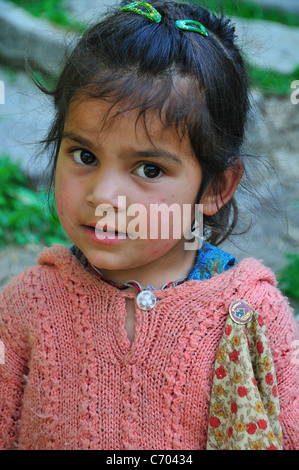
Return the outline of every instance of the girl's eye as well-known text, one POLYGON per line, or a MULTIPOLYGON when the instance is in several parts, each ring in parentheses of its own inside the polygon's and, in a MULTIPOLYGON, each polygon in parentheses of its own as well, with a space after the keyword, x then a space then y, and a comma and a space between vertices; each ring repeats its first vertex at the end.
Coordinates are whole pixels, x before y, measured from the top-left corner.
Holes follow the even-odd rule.
POLYGON ((156 178, 161 175, 162 171, 161 168, 155 165, 148 163, 150 164, 143 164, 139 166, 136 172, 138 175, 144 178, 152 179, 156 178))
POLYGON ((97 160, 95 156, 91 153, 86 150, 79 150, 79 149, 72 152, 73 153, 73 157, 76 163, 78 163, 82 165, 90 166, 94 166, 97 164, 97 160))

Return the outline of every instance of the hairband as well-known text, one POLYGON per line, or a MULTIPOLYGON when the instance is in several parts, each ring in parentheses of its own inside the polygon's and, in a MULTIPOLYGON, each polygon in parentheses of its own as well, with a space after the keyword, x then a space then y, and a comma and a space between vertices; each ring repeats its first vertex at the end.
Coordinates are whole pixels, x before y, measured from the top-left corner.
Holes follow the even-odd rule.
POLYGON ((208 36, 208 33, 206 29, 200 22, 192 20, 178 20, 175 22, 177 27, 180 29, 190 31, 197 32, 206 37, 208 36))
POLYGON ((161 14, 153 7, 149 4, 145 2, 141 2, 137 1, 124 6, 119 10, 122 11, 127 11, 136 13, 144 17, 145 17, 155 23, 159 23, 161 20, 161 14), (145 11, 138 7, 144 7, 145 11))
MULTIPOLYGON (((137 1, 124 6, 119 10, 122 11, 132 12, 140 15, 155 23, 159 23, 162 18, 160 13, 153 7, 149 3, 137 1)), ((200 22, 192 20, 179 20, 175 22, 175 23, 178 28, 184 31, 189 31, 196 32, 206 37, 208 36, 208 31, 200 22)))

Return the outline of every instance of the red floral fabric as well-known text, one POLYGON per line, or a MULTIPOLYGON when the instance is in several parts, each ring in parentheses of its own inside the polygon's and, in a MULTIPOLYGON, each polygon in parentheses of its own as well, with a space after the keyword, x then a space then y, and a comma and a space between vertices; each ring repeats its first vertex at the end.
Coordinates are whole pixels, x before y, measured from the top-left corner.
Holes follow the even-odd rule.
POLYGON ((279 404, 275 372, 270 349, 268 343, 265 325, 257 312, 252 309, 252 318, 244 325, 235 323, 229 315, 227 319, 222 339, 220 343, 215 362, 215 371, 211 397, 207 447, 208 450, 282 450, 282 434, 279 419, 279 404))

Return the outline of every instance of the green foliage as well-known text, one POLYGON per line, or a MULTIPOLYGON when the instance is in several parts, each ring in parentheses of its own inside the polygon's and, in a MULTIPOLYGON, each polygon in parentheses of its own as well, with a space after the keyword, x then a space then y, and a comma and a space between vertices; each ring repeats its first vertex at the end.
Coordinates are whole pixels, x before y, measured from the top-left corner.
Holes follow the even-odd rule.
POLYGON ((262 6, 250 1, 242 0, 199 0, 196 2, 218 13, 222 11, 229 16, 236 16, 249 19, 256 19, 277 22, 290 26, 299 26, 299 17, 283 10, 283 8, 277 8, 269 6, 262 6))
POLYGON ((12 162, 8 156, 0 156, 0 178, 1 182, 0 189, 0 246, 11 244, 23 245, 29 243, 42 243, 48 246, 54 243, 67 243, 67 238, 63 230, 55 213, 53 199, 49 205, 54 209, 50 210, 47 199, 47 195, 45 191, 39 193, 30 189, 29 181, 21 171, 18 165, 12 162))
POLYGON ((83 26, 78 23, 72 21, 68 16, 64 6, 64 0, 9 0, 18 6, 23 8, 33 15, 37 17, 41 17, 47 20, 60 25, 67 27, 75 28, 81 30, 83 26))
POLYGON ((287 255, 288 262, 286 266, 278 277, 279 282, 279 286, 286 296, 299 301, 299 254, 295 253, 291 253, 287 255))
POLYGON ((271 70, 264 70, 252 67, 248 70, 250 75, 252 84, 261 90, 264 95, 289 95, 291 92, 291 83, 296 80, 299 80, 299 67, 295 69, 293 73, 289 74, 281 74, 275 71, 271 70))

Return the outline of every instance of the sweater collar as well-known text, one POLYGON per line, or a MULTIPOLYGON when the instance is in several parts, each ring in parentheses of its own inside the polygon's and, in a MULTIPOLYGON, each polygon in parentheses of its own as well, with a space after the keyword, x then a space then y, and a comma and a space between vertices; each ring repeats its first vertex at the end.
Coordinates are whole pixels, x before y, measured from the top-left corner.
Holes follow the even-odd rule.
MULTIPOLYGON (((203 241, 201 248, 198 250, 195 264, 190 271, 188 276, 188 280, 204 280, 209 279, 216 275, 233 267, 236 263, 235 257, 213 245, 203 241)), ((88 261, 80 249, 74 245, 69 248, 70 250, 86 269, 88 269, 88 261)))

